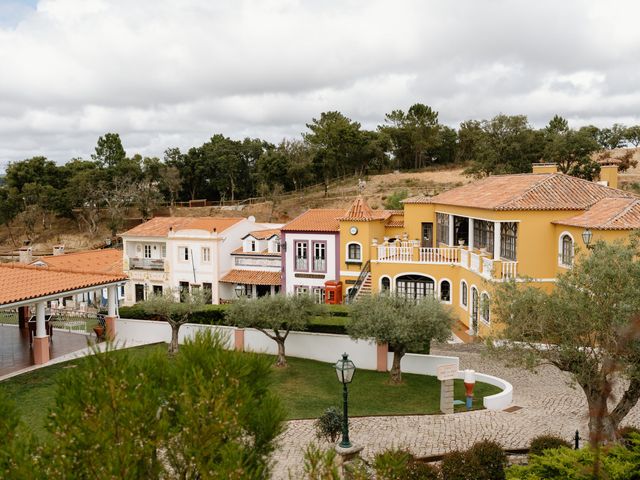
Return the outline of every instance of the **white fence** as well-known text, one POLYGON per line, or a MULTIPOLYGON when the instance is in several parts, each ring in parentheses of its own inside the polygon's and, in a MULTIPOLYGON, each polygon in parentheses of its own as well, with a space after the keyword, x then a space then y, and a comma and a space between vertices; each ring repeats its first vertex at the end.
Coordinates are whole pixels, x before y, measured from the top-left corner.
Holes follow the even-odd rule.
MULTIPOLYGON (((358 368, 376 371, 378 348, 374 341, 354 340, 345 335, 304 332, 291 332, 286 342, 286 351, 288 356, 332 363, 338 360, 343 352, 347 352, 358 368)), ((171 328, 166 322, 128 319, 117 319, 116 328, 116 341, 127 343, 146 343, 169 342, 171 338, 171 328)), ((436 375, 438 364, 455 364, 459 370, 459 357, 415 354, 407 354, 402 358, 401 367, 403 372, 426 375, 436 375)), ((504 380, 476 372, 477 381, 488 383, 503 389, 500 393, 484 398, 484 407, 491 410, 502 410, 512 403, 512 386, 504 380)), ((275 355, 277 351, 276 343, 260 331, 253 329, 244 329, 244 350, 275 355)), ((191 338, 196 332, 209 329, 221 333, 224 337, 227 348, 234 348, 236 327, 186 324, 180 328, 179 342, 184 342, 185 338, 191 338)), ((393 353, 387 353, 387 369, 392 367, 393 353)), ((458 371, 458 378, 463 378, 464 372, 458 371)))

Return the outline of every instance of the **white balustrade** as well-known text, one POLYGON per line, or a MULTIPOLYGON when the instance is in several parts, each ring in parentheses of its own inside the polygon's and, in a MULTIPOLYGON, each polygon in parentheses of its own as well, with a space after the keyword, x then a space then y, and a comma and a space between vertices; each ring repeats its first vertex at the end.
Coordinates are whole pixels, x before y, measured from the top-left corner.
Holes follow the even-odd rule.
POLYGON ((505 280, 514 279, 517 275, 517 261, 502 261, 502 278, 505 280))
POLYGON ((412 242, 399 242, 395 244, 378 245, 378 260, 386 262, 415 263, 440 264, 459 264, 459 249, 454 247, 436 248, 419 247, 412 242), (417 259, 414 258, 414 250, 418 251, 417 259))
POLYGON ((480 271, 480 255, 472 252, 470 252, 470 267, 469 267, 471 271, 478 272, 480 271))
POLYGON ((469 251, 463 248, 461 248, 459 253, 460 257, 460 263, 462 267, 468 268, 469 266, 469 251))
POLYGON ((482 274, 485 278, 489 279, 493 276, 494 263, 493 259, 486 257, 482 257, 482 274))

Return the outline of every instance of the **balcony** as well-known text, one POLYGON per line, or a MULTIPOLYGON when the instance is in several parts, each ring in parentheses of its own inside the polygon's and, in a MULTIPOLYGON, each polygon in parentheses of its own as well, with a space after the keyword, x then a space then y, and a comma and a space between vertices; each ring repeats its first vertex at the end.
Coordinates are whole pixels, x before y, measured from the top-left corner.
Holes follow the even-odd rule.
POLYGON ((145 270, 164 271, 164 259, 135 258, 129 258, 129 265, 130 269, 135 270, 145 270))
POLYGON ((489 254, 482 251, 471 251, 464 247, 443 247, 439 248, 421 247, 415 242, 405 241, 407 242, 386 243, 382 245, 374 245, 377 252, 377 258, 373 260, 382 263, 443 264, 459 266, 476 273, 489 280, 509 280, 517 277, 517 262, 502 259, 494 260, 489 254))

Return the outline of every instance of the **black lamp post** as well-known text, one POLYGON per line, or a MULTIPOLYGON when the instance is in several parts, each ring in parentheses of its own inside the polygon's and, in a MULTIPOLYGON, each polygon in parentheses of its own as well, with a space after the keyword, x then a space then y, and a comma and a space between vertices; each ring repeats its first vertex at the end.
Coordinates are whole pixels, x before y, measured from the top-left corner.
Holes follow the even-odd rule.
POLYGON ((343 385, 343 415, 342 436, 342 440, 339 445, 341 448, 351 448, 352 445, 349 439, 348 422, 348 390, 347 386, 352 380, 356 369, 354 363, 348 359, 347 353, 343 353, 342 358, 336 362, 335 367, 338 379, 343 385))
POLYGON ((244 286, 240 284, 236 284, 235 288, 234 289, 237 297, 240 298, 244 295, 245 290, 244 286))
POLYGON ((591 246, 591 242, 593 234, 592 234, 591 230, 587 228, 587 229, 583 231, 582 236, 583 241, 586 247, 589 249, 594 248, 591 246))

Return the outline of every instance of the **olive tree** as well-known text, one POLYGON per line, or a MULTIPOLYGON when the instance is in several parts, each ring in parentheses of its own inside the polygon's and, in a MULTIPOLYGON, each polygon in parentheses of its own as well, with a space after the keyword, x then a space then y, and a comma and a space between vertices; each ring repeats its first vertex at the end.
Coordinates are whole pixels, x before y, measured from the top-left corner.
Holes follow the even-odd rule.
POLYGON ((530 284, 506 283, 498 286, 494 294, 493 308, 498 320, 504 327, 492 349, 495 353, 512 362, 533 369, 538 365, 549 364, 571 375, 574 382, 583 389, 588 406, 590 435, 593 445, 616 440, 619 423, 636 404, 640 396, 640 252, 636 237, 627 244, 597 242, 589 254, 577 256, 576 263, 571 270, 559 276, 553 290, 549 293, 530 284), (624 388, 623 394, 614 399, 611 394, 617 380, 624 388))
POLYGON ((434 297, 426 297, 418 301, 413 300, 394 295, 381 294, 363 298, 352 304, 351 319, 348 324, 347 328, 351 337, 361 339, 374 339, 379 343, 388 343, 394 353, 392 367, 390 373, 392 383, 401 383, 401 361, 406 352, 429 348, 431 340, 446 341, 451 335, 451 328, 454 318, 451 309, 440 302, 434 297))
POLYGON ((153 294, 140 304, 144 311, 150 315, 154 315, 170 324, 172 331, 172 337, 168 348, 169 352, 173 354, 177 352, 179 347, 178 341, 179 337, 179 330, 181 326, 189 321, 195 311, 201 308, 204 304, 204 295, 200 292, 189 292, 173 290, 169 290, 161 294, 153 294))
POLYGON ((323 312, 321 306, 314 303, 310 295, 274 295, 261 297, 255 300, 243 299, 233 303, 227 311, 227 319, 231 324, 241 327, 251 327, 260 331, 277 343, 278 351, 276 362, 276 366, 283 367, 287 365, 285 353, 285 342, 291 330, 306 330, 312 318, 323 312))

